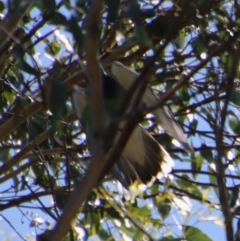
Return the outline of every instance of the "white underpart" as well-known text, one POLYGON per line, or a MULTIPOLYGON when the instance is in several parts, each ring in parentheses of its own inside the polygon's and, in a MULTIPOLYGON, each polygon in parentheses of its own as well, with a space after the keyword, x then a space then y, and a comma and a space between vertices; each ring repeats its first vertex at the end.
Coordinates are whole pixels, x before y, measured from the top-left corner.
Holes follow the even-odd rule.
MULTIPOLYGON (((140 164, 144 164, 145 150, 144 142, 142 136, 142 131, 141 126, 138 125, 133 131, 131 135, 128 140, 127 144, 126 144, 122 153, 122 156, 127 158, 131 160, 140 164), (137 143, 137 147, 136 145, 137 143)), ((117 136, 115 139, 115 144, 121 133, 120 131, 117 135, 117 136)))
MULTIPOLYGON (((165 107, 160 107, 154 111, 152 111, 160 125, 162 125, 166 130, 166 131, 179 141, 184 147, 190 151, 192 151, 192 147, 188 145, 188 142, 181 128, 175 122, 175 121, 171 115, 165 107)), ((129 90, 129 89, 139 75, 136 71, 123 65, 122 63, 116 61, 112 63, 111 68, 113 74, 125 90, 129 90)), ((142 100, 144 104, 148 107, 150 107, 156 105, 157 101, 157 99, 150 86, 144 92, 142 100)))

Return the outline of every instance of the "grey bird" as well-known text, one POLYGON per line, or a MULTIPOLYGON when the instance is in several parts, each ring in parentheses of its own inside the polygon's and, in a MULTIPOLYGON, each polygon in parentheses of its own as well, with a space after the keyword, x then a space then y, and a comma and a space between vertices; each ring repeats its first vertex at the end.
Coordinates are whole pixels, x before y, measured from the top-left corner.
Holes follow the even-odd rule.
MULTIPOLYGON (((151 185, 155 179, 167 173, 171 172, 174 163, 170 156, 162 146, 153 138, 151 134, 138 124, 133 131, 124 148, 121 156, 114 166, 112 171, 115 176, 125 188, 129 188, 132 184, 142 185, 143 187, 151 185)), ((112 74, 114 75, 106 74, 103 70, 103 76, 102 78, 103 84, 104 123, 106 127, 116 116, 127 92, 138 75, 135 71, 123 65, 119 62, 113 62, 112 66, 112 74)), ((91 146, 90 116, 89 99, 87 91, 81 87, 74 86, 72 94, 73 105, 76 113, 87 135, 88 142, 91 146)), ((175 138, 188 150, 192 151, 191 147, 188 143, 181 128, 178 125, 167 110, 163 106, 153 112, 158 122, 175 138)), ((143 96, 142 101, 146 106, 151 106, 155 104, 157 99, 150 87, 148 87, 143 96)), ((116 142, 121 134, 121 129, 126 120, 122 120, 119 124, 115 138, 113 141, 113 146, 116 142)))
MULTIPOLYGON (((193 152, 193 148, 192 147, 188 142, 181 128, 175 121, 172 115, 167 109, 167 108, 163 106, 159 106, 153 113, 159 125, 163 126, 167 132, 171 135, 187 150, 191 152, 193 152)), ((111 68, 113 74, 121 85, 126 91, 130 88, 139 75, 137 72, 132 69, 125 66, 121 63, 117 61, 116 61, 112 63, 111 68)), ((150 86, 149 85, 147 89, 146 89, 142 99, 142 104, 143 104, 148 107, 154 106, 156 104, 157 100, 157 99, 150 86)))

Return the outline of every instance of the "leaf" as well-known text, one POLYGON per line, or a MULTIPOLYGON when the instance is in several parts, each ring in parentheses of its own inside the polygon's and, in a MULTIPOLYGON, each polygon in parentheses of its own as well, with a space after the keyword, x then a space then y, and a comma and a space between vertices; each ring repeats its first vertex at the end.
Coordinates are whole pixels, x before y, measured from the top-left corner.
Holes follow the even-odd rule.
POLYGON ((196 171, 200 171, 202 167, 202 165, 204 161, 203 157, 199 155, 191 162, 191 167, 193 171, 193 175, 196 180, 197 175, 196 171))
POLYGON ((69 194, 64 193, 62 194, 56 194, 55 197, 56 204, 59 209, 63 209, 69 197, 69 194))
POLYGON ((157 207, 160 214, 163 219, 167 218, 171 210, 171 204, 170 200, 166 199, 165 199, 163 203, 159 204, 157 207))
POLYGON ((235 105, 239 107, 240 107, 240 91, 236 89, 233 88, 230 94, 230 96, 229 100, 235 105))
POLYGON ((116 240, 112 237, 113 236, 109 234, 106 230, 102 229, 98 230, 98 235, 101 239, 102 240, 113 241, 116 240))
POLYGON ((195 135, 197 130, 198 124, 199 123, 197 117, 196 119, 195 115, 190 114, 189 116, 188 114, 188 119, 190 124, 191 130, 190 128, 190 133, 188 134, 195 135))
POLYGON ((56 183, 57 185, 55 177, 51 176, 47 174, 47 175, 36 176, 38 177, 35 180, 35 184, 39 185, 40 186, 45 189, 53 188, 56 187, 56 183))
POLYGON ((154 18, 156 13, 154 7, 152 8, 144 8, 140 9, 142 13, 143 16, 144 14, 144 18, 154 18))
POLYGON ((28 126, 27 124, 29 136, 29 140, 33 140, 35 138, 41 133, 43 132, 44 128, 43 128, 32 119, 28 121, 28 126))
POLYGON ((138 25, 135 28, 135 30, 136 36, 139 42, 146 45, 150 48, 153 49, 153 46, 149 38, 148 37, 147 33, 144 26, 138 25))
POLYGON ((89 212, 89 217, 92 230, 92 234, 94 235, 98 232, 100 225, 100 217, 99 212, 96 212, 98 211, 92 209, 90 213, 89 212))
MULTIPOLYGON (((39 241, 49 241, 50 238, 52 233, 52 230, 47 230, 41 233, 42 234, 37 234, 36 236, 36 240, 39 241)), ((64 241, 72 241, 72 238, 70 234, 69 235, 69 231, 66 236, 61 240, 64 241)), ((76 238, 73 240, 77 240, 77 236, 76 238)))
MULTIPOLYGON (((211 150, 204 150, 200 152, 201 156, 208 162, 210 163, 214 161, 214 158, 211 150)), ((207 145, 203 143, 201 146, 201 148, 205 149, 203 148, 207 147, 207 145)))
POLYGON ((55 41, 53 42, 52 42, 51 46, 52 44, 52 48, 53 50, 55 55, 59 53, 61 49, 61 46, 59 42, 55 41))
POLYGON ((107 15, 107 21, 111 23, 114 23, 116 20, 118 13, 120 2, 120 0, 106 0, 106 4, 108 8, 107 15))
POLYGON ((132 20, 135 24, 140 26, 142 23, 142 12, 141 12, 139 3, 135 0, 132 0, 130 4, 128 9, 126 13, 128 17, 132 19, 132 20))
POLYGON ((182 241, 185 239, 181 238, 173 238, 172 236, 168 236, 166 237, 165 237, 159 240, 160 241, 182 241))
POLYGON ((65 184, 68 185, 71 180, 74 181, 78 181, 75 179, 79 178, 80 174, 79 170, 73 165, 69 164, 68 166, 68 170, 65 174, 65 184))
MULTIPOLYGON (((217 186, 217 180, 215 175, 208 175, 209 178, 211 183, 215 186, 217 186)), ((213 187, 213 189, 215 192, 218 197, 218 189, 215 187, 213 187)), ((213 171, 211 165, 210 167, 209 165, 208 169, 212 174, 213 171)))
MULTIPOLYGON (((19 187, 20 182, 17 176, 15 176, 12 178, 13 184, 14 182, 14 187, 15 193, 17 193, 19 189, 18 187, 19 187)), ((21 190, 21 187, 20 188, 21 190)))
POLYGON ((9 82, 9 83, 12 87, 14 89, 17 91, 18 88, 19 90, 20 84, 17 80, 16 76, 14 76, 7 74, 7 78, 9 82))
POLYGON ((10 154, 10 148, 6 148, 8 149, 2 149, 0 153, 0 162, 7 162, 9 160, 10 154))
POLYGON ((180 95, 183 101, 187 103, 189 103, 190 97, 188 90, 189 89, 185 86, 181 88, 180 91, 180 95))
POLYGON ((146 206, 142 206, 144 207, 139 208, 141 207, 134 207, 132 210, 132 215, 136 217, 149 217, 151 214, 151 210, 146 206))
POLYGON ((1 13, 5 10, 5 6, 3 2, 1 0, 0 3, 0 13, 1 13))
POLYGON ((58 12, 55 12, 51 18, 50 21, 50 23, 58 26, 60 25, 61 26, 66 26, 68 25, 68 21, 66 17, 62 14, 58 12))
POLYGON ((52 76, 51 90, 50 99, 50 109, 52 113, 51 122, 50 136, 52 137, 55 133, 58 127, 59 122, 61 118, 62 113, 66 103, 67 97, 67 92, 65 86, 61 83, 59 79, 60 77, 60 72, 58 67, 58 63, 55 63, 56 66, 52 76))
POLYGON ((56 9, 56 4, 55 0, 41 0, 41 3, 44 10, 46 11, 46 10, 50 13, 54 12, 56 9))
POLYGON ((84 42, 84 36, 82 32, 82 29, 79 27, 78 22, 73 16, 72 16, 70 20, 68 21, 68 25, 67 30, 72 33, 74 40, 75 40, 79 51, 82 50, 83 50, 84 42))
POLYGON ((25 51, 22 47, 21 45, 16 44, 13 49, 12 51, 14 55, 18 62, 19 66, 19 68, 25 72, 26 72, 33 75, 38 75, 38 71, 34 68, 27 62, 25 61, 23 57, 24 57, 25 51))
POLYGON ((39 176, 45 175, 45 171, 46 171, 44 166, 40 164, 37 164, 32 166, 32 170, 37 178, 39 176))
POLYGON ((15 17, 21 16, 24 11, 25 13, 26 7, 28 7, 31 2, 33 2, 33 0, 25 1, 27 0, 12 0, 10 1, 6 1, 8 2, 8 6, 9 12, 10 13, 14 15, 15 15, 15 17))
POLYGON ((133 233, 131 229, 127 228, 126 228, 123 226, 122 226, 117 229, 120 231, 121 231, 121 233, 125 234, 130 237, 132 237, 133 233))
POLYGON ((184 29, 180 31, 179 32, 175 40, 174 39, 175 46, 176 44, 177 49, 182 49, 184 47, 186 40, 186 33, 184 29))
POLYGON ((106 214, 107 214, 114 219, 121 220, 122 218, 120 214, 115 208, 111 207, 105 209, 106 214))
POLYGON ((229 118, 229 125, 233 132, 237 134, 239 134, 240 132, 240 118, 235 115, 230 115, 229 118))
POLYGON ((181 179, 177 180, 177 184, 184 190, 186 190, 191 193, 198 196, 199 197, 203 196, 202 195, 201 191, 199 190, 199 186, 193 183, 192 182, 190 178, 189 179, 188 175, 182 175, 183 179, 181 179))
POLYGON ((199 38, 195 40, 194 45, 195 48, 197 53, 201 54, 202 53, 207 51, 208 50, 206 45, 204 44, 202 39, 200 38, 199 38))
POLYGON ((230 198, 229 205, 231 208, 235 206, 238 199, 239 192, 239 188, 234 188, 234 189, 229 191, 230 193, 230 198))
POLYGON ((191 226, 183 225, 183 231, 187 240, 188 241, 212 241, 212 239, 211 239, 205 234, 197 228, 191 226))

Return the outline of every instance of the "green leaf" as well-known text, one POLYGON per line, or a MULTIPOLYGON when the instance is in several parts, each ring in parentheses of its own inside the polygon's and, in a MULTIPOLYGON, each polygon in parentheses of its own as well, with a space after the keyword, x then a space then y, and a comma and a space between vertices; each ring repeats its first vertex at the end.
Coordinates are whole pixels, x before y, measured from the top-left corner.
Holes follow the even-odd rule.
POLYGON ((184 46, 186 42, 186 33, 184 29, 180 31, 179 32, 175 40, 174 39, 175 46, 176 44, 177 49, 182 49, 184 46))
POLYGON ((235 89, 234 88, 231 92, 230 97, 230 101, 235 105, 239 107, 240 107, 240 91, 235 89))
POLYGON ((25 61, 23 57, 24 57, 25 52, 23 48, 21 48, 23 47, 17 44, 13 49, 13 51, 12 49, 14 55, 18 62, 19 66, 19 68, 25 72, 26 72, 33 75, 38 75, 38 71, 34 68, 27 62, 25 61))
POLYGON ((5 10, 5 6, 3 2, 1 0, 0 3, 0 13, 1 13, 5 10))
POLYGON ((34 166, 33 164, 32 169, 36 177, 40 176, 45 175, 45 170, 46 172, 44 165, 38 164, 35 165, 34 166))
MULTIPOLYGON (((213 185, 217 186, 217 180, 215 175, 208 175, 210 181, 213 185)), ((218 189, 215 187, 213 187, 213 189, 217 196, 218 196, 218 189)), ((213 170, 212 169, 209 165, 208 169, 212 174, 213 170)))
POLYGON ((65 194, 56 194, 55 197, 56 204, 59 209, 63 209, 69 197, 69 194, 63 193, 65 194))
POLYGON ((198 196, 199 197, 203 196, 202 195, 201 191, 199 190, 199 186, 193 183, 192 182, 188 175, 182 175, 183 179, 181 179, 177 180, 177 184, 184 190, 186 190, 191 193, 198 196))
POLYGON ((126 234, 127 236, 132 237, 133 233, 131 229, 127 228, 126 228, 123 226, 122 226, 118 228, 118 230, 122 231, 120 232, 126 234))
POLYGON ((55 0, 41 0, 42 6, 45 11, 47 10, 47 11, 51 13, 55 11, 56 9, 56 4, 55 0))
POLYGON ((38 124, 33 120, 35 119, 32 119, 28 121, 28 126, 27 124, 29 135, 29 140, 33 140, 35 138, 41 133, 43 132, 44 128, 43 128, 38 124))
POLYGON ((50 21, 50 23, 58 26, 60 25, 61 26, 67 26, 68 24, 67 18, 62 14, 58 12, 55 12, 51 18, 50 21))
POLYGON ((200 171, 202 167, 202 165, 204 161, 203 157, 199 155, 191 162, 191 167, 193 171, 193 175, 195 179, 197 177, 197 173, 194 171, 200 171))
POLYGON ((185 239, 183 238, 173 238, 172 236, 168 236, 166 237, 165 237, 159 240, 160 241, 182 241, 185 239))
POLYGON ((194 116, 193 117, 191 120, 190 122, 189 120, 190 124, 190 128, 191 126, 190 133, 191 135, 195 135, 198 125, 198 123, 199 123, 197 118, 194 116))
POLYGON ((29 1, 23 0, 10 0, 12 1, 8 1, 7 0, 8 4, 9 13, 15 15, 15 17, 21 16, 23 12, 27 11, 26 10, 26 6, 27 8, 32 1, 33 3, 33 0, 27 0, 29 1))
POLYGON ((69 164, 68 167, 68 168, 65 174, 65 182, 67 186, 71 180, 74 181, 76 180, 77 181, 76 179, 79 178, 80 174, 79 170, 73 165, 69 164))
POLYGON ((163 203, 159 204, 157 207, 160 214, 163 219, 167 218, 171 210, 171 203, 169 199, 165 199, 163 203))
POLYGON ((66 88, 63 83, 61 83, 59 79, 60 77, 60 73, 58 63, 55 63, 55 67, 56 66, 52 76, 52 82, 50 100, 50 109, 52 113, 51 122, 50 136, 53 136, 55 133, 58 127, 59 121, 61 120, 61 116, 66 103, 67 97, 67 93, 66 88))
POLYGON ((191 226, 183 225, 183 231, 187 240, 188 241, 212 241, 212 239, 211 239, 205 234, 197 228, 191 226))
POLYGON ((206 45, 204 44, 202 39, 200 38, 199 38, 194 42, 194 46, 196 50, 196 52, 200 54, 207 51, 208 50, 206 45))
POLYGON ((61 49, 61 46, 59 42, 55 41, 52 43, 52 48, 54 52, 55 55, 59 53, 61 49))
POLYGON ((185 86, 181 88, 180 91, 180 95, 183 101, 188 103, 190 99, 190 96, 188 91, 188 87, 185 86))
POLYGON ((239 192, 239 188, 234 188, 234 189, 229 191, 230 193, 230 200, 229 205, 231 208, 235 206, 238 199, 239 192))
POLYGON ((111 218, 119 220, 123 219, 122 218, 118 211, 114 208, 112 207, 107 208, 105 210, 106 214, 108 214, 111 218))
POLYGON ((98 231, 98 236, 102 239, 100 240, 114 241, 115 239, 110 235, 109 234, 106 230, 102 229, 101 229, 99 230, 98 231))
MULTIPOLYGON (((14 182, 14 187, 15 193, 17 193, 19 189, 18 187, 19 187, 20 182, 17 176, 15 176, 12 178, 13 184, 14 182)), ((21 186, 20 189, 21 191, 21 186)))
MULTIPOLYGON (((54 78, 52 84, 51 96, 50 101, 51 101, 50 104, 51 111, 53 115, 60 118, 62 114, 66 101, 67 97, 67 93, 66 88, 63 83, 60 82, 58 78, 54 78)), ((57 77, 56 75, 55 77, 57 77)))
POLYGON ((146 8, 140 9, 142 13, 143 16, 144 14, 144 18, 154 18, 156 13, 154 7, 152 8, 148 8, 144 9, 146 8))
POLYGON ((120 3, 120 0, 106 0, 106 4, 108 8, 107 17, 108 22, 113 23, 115 22, 117 17, 120 3))
POLYGON ((146 206, 142 206, 144 207, 139 208, 141 207, 134 207, 132 210, 132 215, 136 217, 149 217, 151 214, 151 210, 146 206))
POLYGON ((79 51, 82 50, 83 50, 84 42, 84 36, 82 32, 82 29, 79 27, 77 19, 72 16, 70 20, 68 21, 68 25, 67 30, 72 33, 74 40, 75 40, 79 51))
POLYGON ((230 115, 229 118, 229 125, 234 133, 239 134, 240 132, 240 118, 235 115, 230 115))
POLYGON ((100 225, 100 217, 99 212, 96 212, 98 211, 91 209, 93 210, 89 213, 89 217, 92 230, 93 235, 98 232, 100 225))
MULTIPOLYGON (((206 161, 210 163, 214 161, 214 158, 211 150, 204 150, 200 152, 200 154, 206 161)), ((207 147, 204 143, 201 145, 201 148, 205 149, 203 148, 207 147)))
POLYGON ((126 13, 128 17, 132 19, 132 20, 135 24, 140 26, 142 23, 142 12, 141 12, 139 3, 135 0, 131 1, 130 5, 126 13))
POLYGON ((46 175, 42 175, 38 176, 37 177, 35 180, 35 184, 39 185, 40 186, 45 189, 53 188, 56 187, 56 181, 55 177, 51 176, 47 174, 46 175))
POLYGON ((136 36, 139 42, 146 45, 150 48, 153 49, 153 46, 149 38, 148 37, 147 33, 144 26, 138 25, 135 28, 135 30, 136 36))
MULTIPOLYGON (((7 74, 7 80, 9 84, 9 86, 10 86, 16 91, 18 91, 19 87, 20 89, 20 84, 24 84, 23 83, 19 83, 18 78, 17 80, 17 75, 19 75, 19 70, 18 73, 15 74, 14 72, 14 74, 9 71, 10 74, 7 74)), ((12 95, 11 97, 13 97, 12 95)))
MULTIPOLYGON (((49 241, 52 233, 52 230, 47 230, 43 232, 44 233, 38 234, 36 235, 37 241, 49 241)), ((73 240, 71 236, 69 233, 69 231, 64 238, 63 237, 62 241, 71 241, 73 240)), ((73 238, 75 239, 74 240, 77 240, 77 236, 73 238)))
POLYGON ((93 143, 94 138, 93 136, 90 118, 91 118, 91 110, 90 105, 87 105, 85 109, 82 114, 81 124, 83 125, 83 128, 87 136, 87 140, 89 145, 90 145, 90 149, 93 143))
POLYGON ((9 160, 10 154, 10 148, 6 148, 8 149, 2 149, 0 152, 0 162, 7 162, 9 160))

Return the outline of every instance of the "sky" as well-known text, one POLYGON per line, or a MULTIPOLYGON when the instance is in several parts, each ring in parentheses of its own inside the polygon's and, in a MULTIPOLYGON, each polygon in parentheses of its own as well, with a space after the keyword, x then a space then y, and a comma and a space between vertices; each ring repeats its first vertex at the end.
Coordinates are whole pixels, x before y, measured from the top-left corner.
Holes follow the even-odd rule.
MULTIPOLYGON (((43 212, 38 210, 30 209, 27 205, 34 206, 39 205, 36 201, 30 204, 26 203, 26 208, 11 208, 1 212, 0 221, 1 230, 0 231, 0 241, 1 241, 1 236, 11 237, 11 240, 19 240, 19 237, 11 227, 11 224, 22 236, 29 237, 36 234, 37 230, 35 227, 31 226, 32 220, 37 218, 38 221, 44 220, 49 220, 50 223, 54 224, 54 222, 48 215, 43 212)), ((217 219, 214 217, 221 219, 221 211, 214 211, 210 217, 209 212, 207 205, 204 209, 199 202, 195 202, 190 208, 191 213, 196 213, 195 217, 189 219, 186 224, 191 225, 197 227, 207 234, 213 240, 222 241, 226 240, 225 232, 223 228, 217 224, 216 225, 217 219), (199 222, 198 215, 203 219, 199 222)), ((179 212, 179 208, 176 204, 172 211, 172 215, 169 219, 169 223, 173 222, 175 226, 174 231, 177 235, 181 233, 180 227, 177 225, 182 223, 182 216, 179 212)), ((52 62, 51 58, 45 54, 43 49, 40 44, 38 49, 39 53, 39 59, 47 66, 52 62)), ((209 127, 205 122, 201 120, 199 124, 198 128, 205 130, 209 127)), ((50 30, 50 26, 48 26, 43 28, 39 34, 43 35, 50 30)), ((50 197, 44 197, 43 200, 44 204, 50 205, 51 201, 50 197)), ((194 142, 194 146, 200 146, 201 144, 197 138, 192 140, 194 142)), ((182 162, 176 162, 176 168, 183 168, 182 162)), ((61 10, 65 16, 70 16, 66 9, 61 10)), ((201 177, 199 177, 199 181, 205 182, 206 175, 201 177)), ((72 37, 67 33, 62 30, 59 31, 63 33, 67 36, 68 39, 72 37)), ((0 193, 7 187, 5 186, 1 186, 0 193)), ((36 15, 38 14, 35 9, 32 14, 36 15)), ((186 166, 191 170, 190 163, 186 166)), ((46 227, 46 224, 42 224, 41 227, 46 227)), ((234 229, 236 225, 236 219, 234 222, 234 229)), ((10 183, 6 183, 7 186, 11 185, 10 183)), ((214 193, 211 193, 213 197, 214 197, 214 193)))

